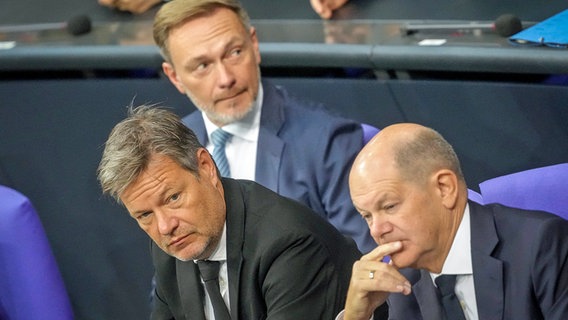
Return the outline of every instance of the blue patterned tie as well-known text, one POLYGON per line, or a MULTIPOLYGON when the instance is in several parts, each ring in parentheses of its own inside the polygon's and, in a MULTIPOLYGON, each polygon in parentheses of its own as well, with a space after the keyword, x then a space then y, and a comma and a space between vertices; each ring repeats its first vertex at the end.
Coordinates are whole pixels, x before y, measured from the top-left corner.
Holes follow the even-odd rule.
POLYGON ((219 170, 222 177, 230 177, 230 169, 228 161, 226 156, 225 149, 225 145, 227 141, 232 135, 229 133, 220 129, 216 129, 211 135, 211 139, 214 146, 213 154, 212 155, 219 170))

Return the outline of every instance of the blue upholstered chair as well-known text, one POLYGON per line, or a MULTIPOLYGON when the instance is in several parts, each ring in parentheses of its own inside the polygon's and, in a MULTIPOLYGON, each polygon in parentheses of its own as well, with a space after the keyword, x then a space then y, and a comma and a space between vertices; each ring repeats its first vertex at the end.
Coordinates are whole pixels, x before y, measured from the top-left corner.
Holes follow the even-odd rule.
POLYGON ((73 314, 70 302, 60 273, 42 225, 36 212, 30 201, 26 197, 14 190, 0 185, 0 319, 21 320, 43 319, 48 320, 66 320, 73 319, 73 314))
POLYGON ((468 189, 468 199, 478 203, 481 204, 485 203, 483 201, 482 195, 474 190, 470 189, 468 189))
POLYGON ((509 206, 526 209, 547 211, 558 215, 568 219, 568 163, 562 163, 528 170, 498 177, 484 181, 479 185, 484 204, 499 203, 509 206))
POLYGON ((362 123, 361 126, 363 130, 363 140, 364 144, 368 143, 380 130, 377 128, 373 126, 368 124, 362 123))

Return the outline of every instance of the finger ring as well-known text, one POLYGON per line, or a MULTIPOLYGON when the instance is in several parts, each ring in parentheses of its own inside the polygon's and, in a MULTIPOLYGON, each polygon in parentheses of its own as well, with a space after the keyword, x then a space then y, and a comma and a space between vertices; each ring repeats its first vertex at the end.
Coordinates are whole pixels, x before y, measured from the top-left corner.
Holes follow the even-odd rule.
POLYGON ((375 271, 370 271, 369 274, 369 279, 374 279, 374 275, 375 271))

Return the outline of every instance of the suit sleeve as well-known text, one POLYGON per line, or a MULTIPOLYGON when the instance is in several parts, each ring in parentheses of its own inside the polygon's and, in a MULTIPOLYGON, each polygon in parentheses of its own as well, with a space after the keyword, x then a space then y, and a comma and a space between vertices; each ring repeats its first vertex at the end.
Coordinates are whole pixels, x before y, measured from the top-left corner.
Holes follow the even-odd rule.
POLYGON ((367 225, 353 206, 350 197, 348 182, 348 178, 351 167, 356 156, 363 146, 362 130, 360 124, 343 120, 335 122, 330 124, 328 140, 323 151, 323 168, 315 171, 318 172, 318 183, 323 205, 329 221, 339 230, 344 234, 353 238, 362 252, 367 253, 377 246, 369 234, 367 225))
MULTIPOLYGON (((260 274, 258 279, 264 279, 261 284, 261 288, 267 308, 267 319, 272 320, 299 319, 333 319, 343 307, 350 273, 346 272, 342 266, 337 266, 332 257, 332 253, 311 236, 296 239, 293 243, 281 241, 271 249, 281 246, 280 253, 264 260, 265 275, 260 274)), ((356 257, 344 257, 350 264, 356 257)))
POLYGON ((568 221, 560 218, 556 219, 549 219, 536 231, 539 236, 540 241, 536 242, 532 252, 536 252, 535 259, 535 267, 533 271, 535 294, 545 319, 565 319, 568 314, 568 221))
MULTIPOLYGON (((167 304, 166 304, 161 296, 160 289, 158 285, 156 280, 157 276, 155 273, 152 282, 152 290, 151 294, 152 304, 152 309, 150 317, 151 320, 170 320, 175 319, 169 308, 167 304)), ((150 250, 151 254, 154 254, 156 249, 155 245, 150 240, 150 250)))

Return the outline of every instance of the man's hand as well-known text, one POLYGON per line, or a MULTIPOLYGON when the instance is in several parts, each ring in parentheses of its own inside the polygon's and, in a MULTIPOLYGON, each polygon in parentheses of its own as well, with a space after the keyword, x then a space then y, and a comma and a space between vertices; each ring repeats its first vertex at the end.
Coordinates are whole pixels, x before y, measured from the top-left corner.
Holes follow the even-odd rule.
POLYGON ((333 13, 333 11, 343 6, 349 0, 310 0, 310 3, 315 12, 323 19, 330 19, 333 13))
POLYGON ((161 2, 161 0, 98 0, 99 4, 105 6, 118 9, 118 10, 131 12, 135 14, 140 14, 145 12, 155 5, 161 2))
POLYGON ((344 320, 366 320, 370 319, 375 309, 384 303, 391 292, 401 293, 407 295, 411 293, 411 285, 403 275, 399 273, 396 267, 389 263, 382 262, 384 257, 398 251, 402 248, 402 243, 398 241, 381 245, 354 263, 352 275, 345 306, 344 320))

